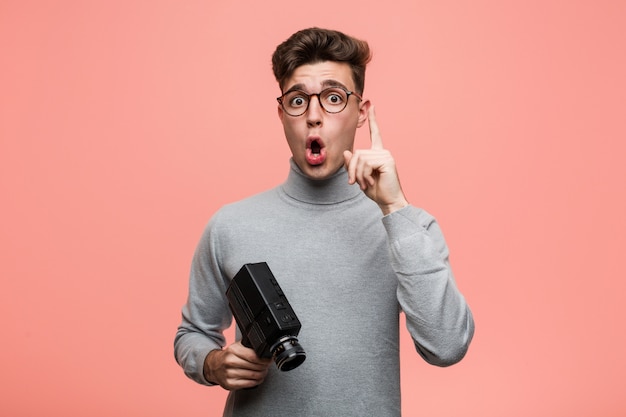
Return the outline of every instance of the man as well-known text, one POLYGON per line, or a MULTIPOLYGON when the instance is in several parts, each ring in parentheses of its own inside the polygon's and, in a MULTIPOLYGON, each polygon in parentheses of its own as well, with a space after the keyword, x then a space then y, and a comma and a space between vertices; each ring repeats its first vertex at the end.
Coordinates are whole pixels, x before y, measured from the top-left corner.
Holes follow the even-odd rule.
POLYGON ((400 416, 399 313, 405 312, 407 327, 418 353, 429 363, 448 367, 464 357, 474 332, 473 317, 453 278, 448 259, 448 250, 436 220, 423 210, 409 204, 401 188, 393 157, 383 146, 372 105, 363 95, 365 68, 371 57, 368 44, 339 32, 314 28, 295 33, 277 48, 272 59, 274 73, 281 90, 277 109, 292 156, 288 178, 283 185, 220 209, 210 221, 198 245, 191 267, 189 296, 175 340, 175 356, 187 375, 201 384, 221 386, 230 391, 224 416, 400 416), (279 372, 269 359, 262 359, 238 341, 225 347, 223 332, 232 322, 225 293, 230 280, 245 263, 267 262, 303 325, 298 338, 307 355, 305 363, 290 372, 279 372), (356 129, 370 121, 371 149, 353 150, 356 129))

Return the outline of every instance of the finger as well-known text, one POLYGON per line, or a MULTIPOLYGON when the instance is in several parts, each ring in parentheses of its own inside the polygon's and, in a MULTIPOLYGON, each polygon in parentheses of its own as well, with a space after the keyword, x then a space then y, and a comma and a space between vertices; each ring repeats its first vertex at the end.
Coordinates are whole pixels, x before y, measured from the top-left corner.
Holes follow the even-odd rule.
POLYGON ((257 356, 256 352, 252 349, 245 347, 240 341, 231 345, 233 354, 242 362, 241 365, 245 364, 244 366, 249 369, 262 369, 266 367, 271 362, 271 358, 261 358, 257 356))
POLYGON ((235 367, 227 370, 227 378, 230 386, 236 386, 239 388, 243 388, 255 386, 261 384, 265 379, 268 373, 268 366, 261 369, 255 370, 257 369, 239 368, 235 367))
POLYGON ((355 180, 360 186, 362 190, 366 190, 370 186, 374 186, 374 181, 373 176, 374 169, 370 163, 369 159, 366 154, 362 153, 358 153, 358 158, 355 167, 355 180))
POLYGON ((353 158, 353 154, 350 150, 345 150, 343 154, 344 158, 345 166, 348 173, 348 182, 350 185, 354 184, 355 179, 354 176, 354 167, 352 162, 353 158))
POLYGON ((258 383, 263 381, 267 375, 268 371, 266 370, 260 371, 256 371, 241 369, 232 369, 228 371, 228 379, 232 381, 240 380, 243 381, 254 381, 258 383))
POLYGON ((267 374, 241 374, 239 375, 233 374, 228 376, 224 385, 225 388, 229 390, 235 390, 252 388, 259 385, 264 382, 267 374))
POLYGON ((365 190, 367 187, 367 182, 364 181, 364 166, 365 162, 361 152, 357 151, 353 156, 350 162, 349 178, 352 178, 352 184, 356 183, 360 186, 361 190, 365 190))
POLYGON ((360 157, 357 164, 356 163, 355 171, 355 175, 356 181, 360 186, 362 190, 365 190, 367 184, 364 180, 364 161, 362 157, 360 157))
POLYGON ((381 137, 379 128, 376 121, 375 112, 374 106, 370 106, 368 113, 368 116, 370 132, 371 144, 371 149, 381 150, 385 148, 383 148, 382 137, 381 137))
POLYGON ((229 379, 237 378, 242 379, 257 379, 265 376, 269 368, 269 364, 265 365, 258 365, 238 359, 234 359, 225 362, 224 370, 229 379))
POLYGON ((365 158, 363 169, 363 177, 366 182, 367 186, 373 187, 376 182, 376 178, 380 164, 379 160, 377 155, 370 154, 367 158, 365 158))

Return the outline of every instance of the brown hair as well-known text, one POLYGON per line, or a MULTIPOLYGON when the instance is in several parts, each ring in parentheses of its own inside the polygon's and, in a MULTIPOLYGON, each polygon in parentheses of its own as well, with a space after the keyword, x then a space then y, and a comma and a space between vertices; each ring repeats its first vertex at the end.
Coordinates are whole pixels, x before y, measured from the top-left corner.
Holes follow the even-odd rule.
POLYGON ((338 31, 316 28, 310 28, 296 32, 277 47, 272 57, 272 66, 275 77, 282 91, 285 83, 299 66, 325 61, 342 62, 347 63, 352 69, 353 79, 357 93, 362 94, 364 89, 366 64, 371 60, 371 54, 367 42, 352 37, 338 31))

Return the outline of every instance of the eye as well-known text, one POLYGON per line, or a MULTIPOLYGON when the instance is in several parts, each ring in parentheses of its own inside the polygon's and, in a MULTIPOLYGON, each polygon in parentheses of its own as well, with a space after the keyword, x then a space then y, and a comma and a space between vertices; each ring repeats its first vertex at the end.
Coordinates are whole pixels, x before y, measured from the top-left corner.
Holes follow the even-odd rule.
POLYGON ((295 108, 305 106, 307 102, 307 98, 300 93, 296 92, 286 98, 289 105, 290 106, 295 108))
POLYGON ((336 94, 330 94, 328 98, 329 101, 334 104, 340 103, 342 101, 342 97, 340 95, 336 94))
POLYGON ((346 96, 345 92, 343 90, 335 89, 330 89, 323 92, 323 98, 324 102, 328 105, 334 106, 341 105, 344 103, 346 96))

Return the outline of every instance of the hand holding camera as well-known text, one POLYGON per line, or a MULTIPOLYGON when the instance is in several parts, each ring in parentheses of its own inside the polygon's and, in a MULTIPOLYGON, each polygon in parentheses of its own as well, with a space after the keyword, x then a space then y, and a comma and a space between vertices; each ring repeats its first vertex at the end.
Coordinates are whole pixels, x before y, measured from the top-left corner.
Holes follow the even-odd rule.
POLYGON ((253 350, 242 345, 241 342, 236 342, 221 350, 212 350, 206 358, 204 365, 204 374, 206 379, 211 382, 218 384, 228 390, 235 390, 255 387, 263 382, 272 363, 271 358, 259 358, 253 350))
POLYGON ((306 355, 297 338, 301 325, 286 297, 268 266, 265 262, 253 264, 245 264, 231 281, 226 293, 230 308, 242 335, 242 340, 229 346, 225 349, 212 351, 205 359, 204 368, 205 379, 214 382, 229 390, 253 387, 263 382, 272 358, 280 371, 289 371, 296 368, 304 362, 306 355))

